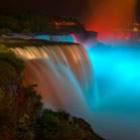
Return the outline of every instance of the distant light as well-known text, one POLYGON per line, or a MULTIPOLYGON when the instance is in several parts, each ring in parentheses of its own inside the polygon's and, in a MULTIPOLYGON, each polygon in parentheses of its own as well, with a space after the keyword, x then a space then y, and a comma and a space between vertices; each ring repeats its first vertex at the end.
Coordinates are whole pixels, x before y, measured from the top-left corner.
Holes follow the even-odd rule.
POLYGON ((139 29, 136 27, 134 27, 133 30, 135 32, 139 32, 139 29))

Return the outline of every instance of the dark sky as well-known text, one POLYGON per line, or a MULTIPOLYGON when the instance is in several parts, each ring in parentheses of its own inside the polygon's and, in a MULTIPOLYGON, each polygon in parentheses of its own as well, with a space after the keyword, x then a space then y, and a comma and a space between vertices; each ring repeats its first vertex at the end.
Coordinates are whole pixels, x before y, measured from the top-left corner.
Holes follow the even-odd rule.
POLYGON ((88 4, 88 0, 21 0, 1 0, 0 3, 0 11, 3 12, 9 12, 13 11, 17 13, 19 12, 22 13, 24 11, 29 11, 35 13, 45 13, 49 15, 58 16, 72 16, 79 17, 85 13, 83 12, 86 12, 88 4))
POLYGON ((138 21, 140 22, 140 0, 137 0, 136 9, 136 16, 138 21))
MULTIPOLYGON (((78 17, 84 17, 84 16, 88 10, 88 4, 90 0, 0 0, 0 13, 18 13, 22 14, 25 10, 25 12, 28 11, 34 13, 43 13, 47 15, 54 16, 61 16, 78 17)), ((138 19, 140 20, 140 0, 137 0, 137 8, 136 12, 137 18, 138 19)), ((96 1, 98 2, 99 0, 91 0, 95 2, 96 5, 96 1)))

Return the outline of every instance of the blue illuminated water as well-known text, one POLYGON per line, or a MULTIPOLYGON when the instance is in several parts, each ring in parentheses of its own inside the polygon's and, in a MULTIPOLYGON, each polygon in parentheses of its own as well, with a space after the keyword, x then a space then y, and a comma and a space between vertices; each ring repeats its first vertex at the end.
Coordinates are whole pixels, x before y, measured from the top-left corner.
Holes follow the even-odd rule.
POLYGON ((132 45, 125 44, 121 45, 121 44, 109 46, 101 44, 96 45, 92 46, 91 44, 86 46, 86 51, 88 55, 91 64, 94 68, 95 77, 95 81, 98 88, 99 104, 97 108, 93 110, 93 117, 91 122, 98 132, 102 135, 108 140, 140 140, 140 134, 139 132, 140 128, 140 48, 138 44, 130 44, 132 45))
POLYGON ((74 37, 73 39, 72 35, 46 35, 48 34, 44 35, 42 35, 38 34, 40 35, 36 35, 35 34, 34 39, 40 40, 44 40, 52 42, 62 42, 73 43, 74 41, 74 37))

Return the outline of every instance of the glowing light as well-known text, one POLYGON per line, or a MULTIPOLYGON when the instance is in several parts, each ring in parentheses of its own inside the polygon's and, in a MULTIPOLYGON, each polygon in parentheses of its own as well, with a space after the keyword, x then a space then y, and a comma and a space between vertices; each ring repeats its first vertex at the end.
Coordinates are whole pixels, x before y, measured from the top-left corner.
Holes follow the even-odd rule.
POLYGON ((38 35, 34 36, 34 39, 43 40, 44 40, 52 42, 61 42, 74 43, 75 39, 74 36, 70 35, 38 35))
POLYGON ((116 30, 121 29, 121 31, 122 31, 127 28, 130 28, 135 19, 134 17, 135 11, 135 6, 136 0, 109 0, 99 1, 95 3, 93 2, 95 1, 90 0, 89 7, 89 15, 87 15, 86 28, 90 30, 97 31, 99 34, 98 39, 103 40, 101 41, 110 40, 116 31, 116 30))

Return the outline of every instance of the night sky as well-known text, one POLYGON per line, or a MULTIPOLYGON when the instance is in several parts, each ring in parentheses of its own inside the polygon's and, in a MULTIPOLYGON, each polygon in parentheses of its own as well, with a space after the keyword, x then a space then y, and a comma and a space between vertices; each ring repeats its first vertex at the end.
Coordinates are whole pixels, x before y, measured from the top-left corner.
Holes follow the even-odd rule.
POLYGON ((22 0, 22 3, 21 0, 2 0, 0 4, 0 9, 1 13, 21 13, 25 11, 25 12, 27 11, 33 13, 42 13, 46 14, 50 16, 64 16, 75 17, 79 17, 83 16, 83 15, 86 11, 88 7, 88 0, 22 0))
POLYGON ((140 0, 137 0, 136 9, 136 16, 138 21, 140 21, 140 0))
MULTIPOLYGON (((27 12, 27 11, 31 13, 42 13, 51 16, 62 16, 73 17, 84 18, 86 14, 88 11, 89 4, 90 2, 88 1, 93 1, 93 7, 100 1, 98 0, 21 0, 1 0, 0 3, 0 13, 18 13, 22 14, 23 12, 27 12)), ((137 19, 140 20, 140 1, 138 0, 137 1, 136 11, 137 19)), ((102 0, 101 1, 102 3, 102 0)))

